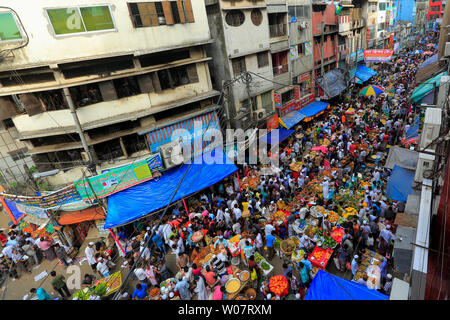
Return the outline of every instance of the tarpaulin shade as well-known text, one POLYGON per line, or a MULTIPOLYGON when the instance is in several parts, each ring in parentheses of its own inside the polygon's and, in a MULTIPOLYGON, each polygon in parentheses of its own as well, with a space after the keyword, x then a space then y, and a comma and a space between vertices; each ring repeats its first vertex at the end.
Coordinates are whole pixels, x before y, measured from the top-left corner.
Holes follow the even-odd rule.
POLYGON ((443 72, 432 78, 427 80, 423 83, 416 87, 412 94, 410 99, 414 102, 418 102, 422 100, 430 91, 434 89, 435 86, 439 88, 441 77, 448 74, 447 72, 443 72))
POLYGON ((260 138, 260 141, 262 141, 268 144, 276 145, 280 143, 286 139, 296 131, 294 130, 289 130, 281 128, 279 129, 275 129, 270 132, 265 136, 260 138), (273 133, 277 131, 278 133, 278 139, 272 143, 272 138, 273 136, 275 140, 276 139, 276 135, 273 133))
POLYGON ((317 84, 320 86, 327 96, 328 98, 332 98, 338 95, 347 88, 344 76, 340 69, 333 69, 325 74, 325 76, 316 80, 317 84))
POLYGON ((13 222, 16 223, 22 219, 26 214, 22 212, 20 212, 17 208, 16 203, 3 198, 4 197, 0 197, 2 204, 13 222))
POLYGON ((419 66, 418 68, 421 69, 433 63, 438 61, 438 54, 436 54, 428 58, 420 65, 419 66))
POLYGON ((327 108, 328 108, 330 104, 325 102, 317 101, 316 101, 312 103, 300 110, 298 111, 302 114, 307 118, 312 117, 323 111, 327 108))
POLYGON ((186 170, 188 170, 172 202, 174 202, 210 186, 222 180, 237 171, 237 167, 228 159, 220 149, 216 149, 207 154, 197 157, 190 166, 186 164, 170 169, 163 174, 158 181, 152 180, 114 194, 108 197, 108 205, 105 229, 125 224, 145 216, 168 205, 170 200, 186 170), (222 160, 222 164, 216 163, 206 164, 204 159, 211 159, 211 157, 222 160))
POLYGON ((291 112, 290 112, 286 115, 282 117, 281 116, 282 121, 286 126, 289 129, 305 118, 305 116, 298 111, 293 111, 291 112))
POLYGON ((352 281, 347 280, 331 274, 319 269, 310 286, 304 300, 389 300, 388 296, 381 293, 374 289, 370 289, 362 285, 352 281))
POLYGON ((78 211, 66 212, 62 212, 58 220, 58 224, 62 225, 66 225, 80 223, 80 222, 104 219, 106 218, 101 208, 90 208, 84 210, 78 211))
POLYGON ((413 193, 412 185, 414 177, 415 171, 411 170, 395 165, 392 171, 387 184, 386 189, 386 196, 392 200, 406 202, 409 194, 413 193))
POLYGON ((378 73, 374 70, 363 65, 361 65, 356 68, 356 72, 355 74, 357 78, 364 82, 368 80, 372 77, 378 73))
POLYGON ((417 151, 412 150, 396 146, 392 146, 389 151, 385 166, 383 166, 392 170, 396 164, 406 169, 415 170, 417 165, 419 154, 417 151))

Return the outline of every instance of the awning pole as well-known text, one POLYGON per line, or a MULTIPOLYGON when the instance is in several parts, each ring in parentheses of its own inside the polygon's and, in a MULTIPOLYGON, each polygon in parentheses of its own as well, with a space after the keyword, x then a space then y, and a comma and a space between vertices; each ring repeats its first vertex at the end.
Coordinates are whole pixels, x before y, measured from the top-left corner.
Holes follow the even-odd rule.
POLYGON ((114 239, 116 243, 123 253, 125 256, 126 254, 120 243, 118 239, 115 235, 113 231, 111 229, 107 229, 111 232, 110 233, 114 239))
POLYGON ((189 216, 189 212, 186 204, 184 198, 182 198, 182 201, 184 205, 187 215, 189 216))
POLYGON ((241 184, 239 176, 238 171, 236 171, 237 179, 238 179, 239 191, 241 191, 241 184))

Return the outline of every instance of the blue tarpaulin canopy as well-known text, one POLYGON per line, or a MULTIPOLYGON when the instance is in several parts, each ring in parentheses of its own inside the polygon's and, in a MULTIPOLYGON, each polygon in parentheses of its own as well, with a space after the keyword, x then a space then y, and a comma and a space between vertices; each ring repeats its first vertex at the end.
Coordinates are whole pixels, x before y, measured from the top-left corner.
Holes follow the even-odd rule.
POLYGON ((436 54, 428 58, 420 65, 419 65, 418 69, 421 69, 429 65, 438 61, 438 54, 436 54))
POLYGON ((413 193, 412 185, 414 177, 415 171, 413 170, 406 169, 400 166, 396 165, 393 168, 386 187, 386 196, 392 200, 406 202, 409 194, 413 193))
POLYGON ((362 285, 352 281, 350 281, 328 273, 320 269, 312 281, 304 300, 388 300, 388 296, 381 293, 374 289, 370 289, 362 285))
POLYGON ((266 142, 267 144, 271 144, 275 145, 280 143, 287 138, 292 134, 295 133, 295 130, 289 130, 282 128, 278 128, 280 129, 275 129, 270 132, 265 136, 260 138, 260 141, 266 142), (274 132, 278 132, 278 139, 277 139, 275 135, 273 135, 274 132), (272 143, 272 136, 277 140, 272 143))
POLYGON ((328 99, 332 98, 338 95, 347 88, 347 86, 344 75, 340 69, 333 69, 325 74, 325 76, 316 80, 316 83, 321 87, 328 99), (325 77, 325 82, 324 80, 325 77))
POLYGON ((220 149, 216 149, 209 153, 194 159, 192 165, 188 168, 189 164, 184 164, 178 167, 173 168, 163 173, 159 180, 153 180, 143 183, 109 196, 105 229, 125 224, 145 216, 168 205, 171 198, 186 170, 188 171, 175 196, 173 202, 181 200, 183 198, 210 186, 222 180, 237 171, 237 167, 228 159, 220 149), (217 161, 222 163, 211 163, 213 158, 217 161))
POLYGON ((441 77, 448 74, 447 72, 443 72, 427 80, 423 83, 416 87, 412 94, 410 98, 412 101, 417 103, 421 101, 426 95, 436 87, 439 87, 441 77))
POLYGON ((298 111, 302 114, 307 118, 312 117, 325 110, 329 105, 329 103, 324 102, 320 101, 316 101, 312 103, 300 110, 298 111))
POLYGON ((368 80, 372 77, 378 73, 365 65, 359 65, 361 66, 357 66, 355 75, 358 78, 363 82, 367 81, 368 80))
POLYGON ((4 198, 4 200, 6 204, 11 212, 11 213, 14 217, 15 220, 18 221, 26 215, 25 213, 19 211, 17 207, 15 202, 11 201, 8 200, 4 198))
POLYGON ((289 129, 305 118, 305 116, 298 111, 297 111, 293 110, 295 111, 290 112, 286 115, 282 117, 281 118, 283 122, 286 126, 289 129))

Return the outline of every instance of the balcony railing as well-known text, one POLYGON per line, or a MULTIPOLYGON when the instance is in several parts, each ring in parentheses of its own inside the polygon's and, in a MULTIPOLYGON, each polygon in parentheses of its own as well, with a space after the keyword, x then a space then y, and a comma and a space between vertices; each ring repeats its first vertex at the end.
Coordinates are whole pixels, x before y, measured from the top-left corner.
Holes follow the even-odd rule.
POLYGON ((276 76, 283 74, 288 72, 288 64, 283 64, 285 65, 280 65, 273 68, 273 75, 276 76))
POLYGON ((285 24, 276 24, 272 25, 269 25, 270 38, 273 38, 285 36, 287 35, 287 29, 285 24))

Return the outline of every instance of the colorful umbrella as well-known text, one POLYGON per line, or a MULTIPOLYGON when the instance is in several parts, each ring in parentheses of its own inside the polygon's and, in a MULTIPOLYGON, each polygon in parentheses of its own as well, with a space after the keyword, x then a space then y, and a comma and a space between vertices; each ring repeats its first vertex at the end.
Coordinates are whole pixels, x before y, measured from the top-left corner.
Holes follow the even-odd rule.
POLYGON ((431 55, 434 53, 430 51, 427 51, 422 54, 427 55, 431 55))
POLYGON ((412 53, 413 55, 417 54, 421 54, 422 52, 422 50, 416 50, 412 53))
POLYGON ((350 114, 351 115, 355 113, 355 109, 351 107, 345 111, 345 114, 350 114))
POLYGON ((367 96, 376 95, 384 92, 383 88, 380 87, 375 85, 371 85, 364 87, 360 92, 359 91, 360 95, 367 96))

